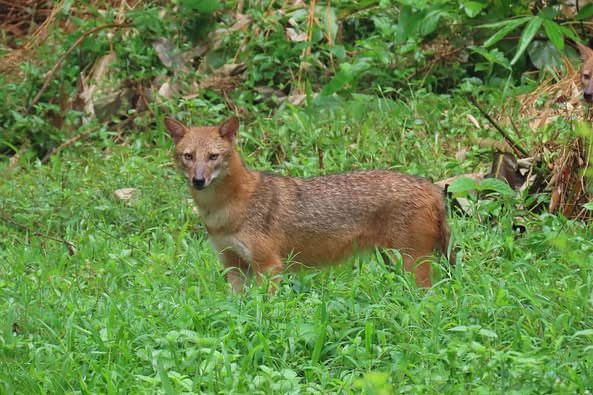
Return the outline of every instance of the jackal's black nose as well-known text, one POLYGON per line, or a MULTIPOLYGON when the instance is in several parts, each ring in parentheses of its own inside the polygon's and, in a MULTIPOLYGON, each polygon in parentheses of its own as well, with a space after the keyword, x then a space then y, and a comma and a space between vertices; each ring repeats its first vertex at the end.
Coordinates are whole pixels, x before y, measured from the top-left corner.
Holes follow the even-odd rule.
POLYGON ((204 188, 205 184, 205 179, 203 178, 195 178, 195 176, 192 180, 192 183, 195 188, 199 190, 204 188))
POLYGON ((584 94, 584 98, 586 102, 590 103, 593 102, 593 92, 585 92, 584 94))

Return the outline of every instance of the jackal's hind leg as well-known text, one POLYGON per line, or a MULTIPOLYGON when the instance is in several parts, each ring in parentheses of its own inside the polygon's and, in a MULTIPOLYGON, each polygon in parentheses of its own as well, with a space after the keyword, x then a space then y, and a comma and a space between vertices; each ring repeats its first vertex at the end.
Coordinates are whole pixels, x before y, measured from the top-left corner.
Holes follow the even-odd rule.
POLYGON ((416 258, 412 256, 404 256, 403 259, 404 263, 404 267, 406 271, 414 273, 416 283, 418 287, 426 288, 430 288, 432 286, 431 277, 431 254, 428 255, 420 256, 416 258))
MULTIPOLYGON (((406 253, 402 251, 401 255, 404 269, 408 272, 413 272, 417 286, 427 288, 432 286, 431 279, 431 263, 430 259, 431 255, 423 256, 418 258, 413 255, 406 253)), ((381 250, 381 256, 386 264, 390 264, 394 261, 396 261, 400 258, 395 254, 393 250, 381 250)))

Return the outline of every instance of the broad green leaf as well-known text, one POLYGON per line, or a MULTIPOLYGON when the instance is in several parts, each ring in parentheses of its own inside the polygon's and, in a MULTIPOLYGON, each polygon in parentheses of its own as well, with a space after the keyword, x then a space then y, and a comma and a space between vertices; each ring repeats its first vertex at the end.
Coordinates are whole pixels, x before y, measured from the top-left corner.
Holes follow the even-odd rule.
POLYGON ((473 18, 478 15, 483 8, 488 4, 486 3, 482 3, 475 1, 468 1, 463 3, 463 7, 466 14, 469 18, 473 18))
POLYGON ((472 328, 462 325, 459 326, 456 326, 448 329, 448 331, 457 332, 466 332, 472 328))
POLYGON ((521 22, 517 24, 519 24, 523 23, 533 18, 533 16, 528 16, 524 17, 521 17, 521 18, 505 20, 498 22, 487 24, 480 25, 477 27, 482 28, 497 28, 505 26, 509 24, 513 24, 519 22, 521 22))
POLYGON ((584 20, 590 18, 593 14, 593 3, 589 3, 579 10, 579 11, 575 18, 577 20, 584 20))
POLYGON ((477 188, 478 185, 475 180, 467 177, 460 177, 452 182, 448 187, 447 190, 452 193, 459 193, 468 192, 477 188))
POLYGON ((498 48, 494 48, 491 50, 487 50, 482 47, 471 47, 472 51, 477 53, 484 57, 489 63, 498 64, 504 67, 505 69, 510 70, 510 66, 508 60, 504 55, 498 48))
POLYGON ((487 351, 487 348, 480 343, 476 341, 473 341, 469 343, 472 350, 473 350, 479 353, 483 353, 487 351))
POLYGON ((593 329, 583 329, 585 330, 580 330, 574 333, 573 336, 593 336, 593 329))
POLYGON ((553 20, 558 16, 558 9, 554 7, 547 6, 540 10, 538 14, 540 16, 544 19, 553 20))
POLYGON ((536 40, 531 43, 528 48, 528 54, 531 61, 538 69, 553 68, 560 67, 562 63, 561 58, 562 55, 558 48, 549 41, 536 40))
MULTIPOLYGON (((484 42, 483 46, 486 48, 494 44, 499 41, 509 33, 516 28, 521 25, 527 22, 531 17, 524 17, 526 18, 521 18, 513 20, 507 21, 502 25, 503 27, 499 30, 487 40, 484 42)), ((488 27, 486 24, 482 27, 488 27)))
POLYGON ((204 14, 208 14, 212 13, 216 11, 220 8, 220 4, 218 0, 182 0, 181 4, 186 7, 204 14))
POLYGON ((320 93, 320 95, 325 96, 329 96, 333 94, 343 88, 351 81, 353 77, 351 72, 345 71, 340 71, 326 84, 320 93))
POLYGON ((403 6, 400 11, 400 14, 398 24, 398 34, 402 40, 415 36, 418 30, 422 20, 425 14, 418 12, 414 12, 411 6, 403 6))
POLYGON ((68 15, 70 11, 71 5, 72 7, 73 0, 67 0, 63 2, 62 12, 64 15, 68 15))
POLYGON ((299 24, 303 24, 302 28, 304 29, 307 22, 307 21, 309 14, 308 10, 305 8, 297 8, 296 10, 288 14, 291 18, 293 20, 299 24))
POLYGON ((497 192, 504 196, 510 197, 515 195, 515 193, 511 187, 504 181, 494 178, 487 178, 482 180, 478 186, 478 190, 485 191, 483 190, 488 190, 497 192))
POLYGON ((336 17, 335 8, 330 6, 328 14, 328 7, 317 6, 316 9, 316 14, 325 16, 321 20, 321 25, 324 33, 329 33, 331 37, 331 42, 335 43, 338 30, 338 22, 336 17))
POLYGON ((498 338, 498 335, 494 331, 487 329, 483 328, 481 329, 480 329, 478 333, 483 336, 491 338, 498 338))
POLYGON ((559 27, 562 33, 569 38, 574 41, 580 41, 580 40, 573 30, 565 27, 561 25, 559 25, 559 27))
POLYGON ((593 131, 589 123, 584 121, 577 121, 575 125, 575 129, 576 135, 582 136, 588 139, 593 136, 593 131))
POLYGON ((543 19, 543 24, 546 34, 552 43, 561 51, 564 47, 564 37, 561 30, 559 25, 551 20, 543 19))
POLYGON ((346 58, 346 54, 345 49, 343 45, 336 45, 332 47, 331 46, 330 51, 337 59, 342 60, 346 58))
POLYGON ((438 25, 439 20, 444 13, 440 10, 437 9, 429 12, 424 18, 421 23, 419 27, 419 32, 421 36, 425 36, 435 31, 438 25))
POLYGON ((394 386, 389 382, 390 378, 389 374, 383 372, 379 372, 371 371, 372 372, 365 373, 363 377, 355 380, 354 382, 354 386, 358 391, 355 393, 376 394, 395 394, 396 392, 394 386))
POLYGON ((512 66, 520 57, 524 52, 531 41, 540 28, 543 22, 543 18, 535 15, 528 23, 522 33, 519 42, 518 48, 516 53, 514 57, 511 61, 512 66))
POLYGON ((584 208, 588 210, 593 210, 593 201, 591 201, 583 205, 584 208))

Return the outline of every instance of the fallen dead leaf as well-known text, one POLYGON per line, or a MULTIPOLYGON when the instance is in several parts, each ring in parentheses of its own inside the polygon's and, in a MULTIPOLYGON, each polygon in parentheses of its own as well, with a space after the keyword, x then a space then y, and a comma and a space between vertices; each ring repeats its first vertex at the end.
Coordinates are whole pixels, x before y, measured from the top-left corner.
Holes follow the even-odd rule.
POLYGON ((245 28, 251 23, 252 19, 250 15, 237 13, 235 16, 236 21, 230 29, 232 31, 237 31, 241 30, 245 28))
POLYGON ((294 94, 296 95, 291 95, 286 98, 288 102, 294 105, 295 106, 299 106, 304 103, 307 97, 307 95, 305 94, 294 94))
POLYGON ((468 119, 470 120, 477 129, 481 129, 481 127, 479 123, 476 118, 472 115, 471 114, 467 114, 468 119))
POLYGON ((162 84, 158 90, 158 94, 163 97, 166 98, 170 98, 178 94, 180 92, 179 91, 178 87, 166 81, 162 84))
POLYGON ((455 153, 455 156, 456 160, 460 161, 464 161, 467 159, 468 151, 466 148, 461 148, 460 150, 455 153))
POLYGON ((297 33, 295 29, 289 27, 285 29, 286 36, 289 41, 296 42, 302 42, 307 41, 307 36, 306 32, 303 32, 297 33))
POLYGON ((153 43, 153 47, 155 50, 159 59, 160 59, 163 65, 170 69, 174 71, 180 70, 181 71, 188 71, 189 67, 185 63, 185 62, 178 49, 171 41, 164 37, 158 37, 153 43))
POLYGON ((123 188, 114 191, 114 194, 118 200, 127 201, 136 200, 140 199, 141 195, 141 191, 135 188, 123 188))

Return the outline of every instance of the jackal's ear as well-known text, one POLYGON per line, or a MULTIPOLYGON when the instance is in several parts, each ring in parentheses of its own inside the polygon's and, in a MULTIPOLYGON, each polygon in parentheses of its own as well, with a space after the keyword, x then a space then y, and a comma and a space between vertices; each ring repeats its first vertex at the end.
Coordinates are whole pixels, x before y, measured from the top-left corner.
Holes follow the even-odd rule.
POLYGON ((220 136, 234 143, 236 139, 237 132, 239 128, 239 121, 237 117, 233 116, 227 120, 222 123, 219 130, 220 136))
POLYGON ((173 139, 175 144, 179 142, 187 132, 187 127, 180 122, 172 118, 166 117, 164 121, 166 129, 173 139))
POLYGON ((582 60, 585 61, 593 57, 593 49, 590 48, 578 42, 575 42, 578 49, 581 55, 582 60))

